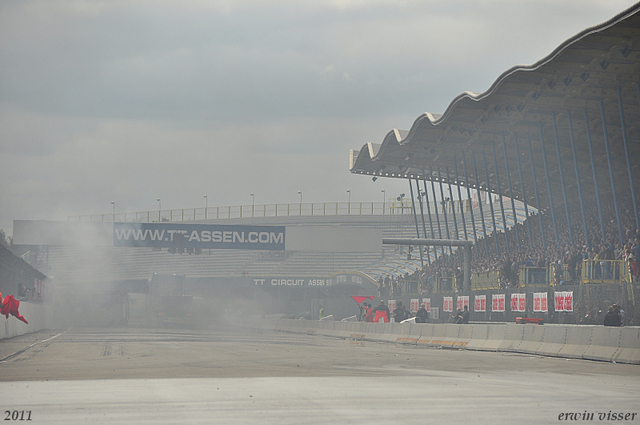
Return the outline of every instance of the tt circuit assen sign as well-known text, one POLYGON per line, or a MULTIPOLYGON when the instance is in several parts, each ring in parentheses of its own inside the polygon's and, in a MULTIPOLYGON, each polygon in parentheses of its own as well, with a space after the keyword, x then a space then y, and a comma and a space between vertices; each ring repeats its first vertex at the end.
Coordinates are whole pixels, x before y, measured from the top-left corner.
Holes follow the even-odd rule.
POLYGON ((113 242, 114 246, 139 247, 170 248, 228 249, 285 250, 285 226, 210 225, 179 224, 171 223, 114 223, 114 229, 113 242))

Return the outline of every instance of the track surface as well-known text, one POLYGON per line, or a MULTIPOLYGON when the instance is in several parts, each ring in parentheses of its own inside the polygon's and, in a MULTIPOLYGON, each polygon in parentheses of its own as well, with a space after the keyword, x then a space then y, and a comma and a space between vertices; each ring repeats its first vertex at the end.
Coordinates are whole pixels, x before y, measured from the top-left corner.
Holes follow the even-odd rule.
POLYGON ((211 330, 97 329, 76 328, 66 330, 46 331, 0 341, 0 406, 6 423, 10 423, 13 412, 30 412, 31 423, 256 423, 301 424, 384 423, 421 424, 448 421, 472 423, 557 423, 560 414, 568 413, 593 414, 592 422, 605 423, 608 412, 629 414, 625 420, 611 423, 640 423, 640 367, 636 366, 503 353, 408 348, 391 344, 363 343, 321 337, 224 328, 211 330))

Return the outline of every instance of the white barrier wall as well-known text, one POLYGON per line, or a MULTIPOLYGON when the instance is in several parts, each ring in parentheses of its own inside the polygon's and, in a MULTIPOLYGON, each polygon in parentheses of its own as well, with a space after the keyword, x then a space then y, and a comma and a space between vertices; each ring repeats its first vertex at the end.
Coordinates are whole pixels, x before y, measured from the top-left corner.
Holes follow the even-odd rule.
POLYGON ((445 324, 381 324, 354 322, 342 325, 326 322, 280 319, 275 328, 284 332, 312 334, 341 338, 415 345, 425 347, 443 347, 490 351, 515 352, 540 355, 617 362, 621 363, 640 364, 640 327, 611 327, 580 325, 490 324, 467 324, 463 325, 445 324))
POLYGON ((0 325, 0 339, 12 338, 13 337, 29 333, 36 332, 45 328, 45 307, 41 304, 33 304, 24 302, 20 302, 19 311, 29 323, 28 325, 12 316, 5 318, 4 316, 0 316, 0 321, 5 322, 0 325))

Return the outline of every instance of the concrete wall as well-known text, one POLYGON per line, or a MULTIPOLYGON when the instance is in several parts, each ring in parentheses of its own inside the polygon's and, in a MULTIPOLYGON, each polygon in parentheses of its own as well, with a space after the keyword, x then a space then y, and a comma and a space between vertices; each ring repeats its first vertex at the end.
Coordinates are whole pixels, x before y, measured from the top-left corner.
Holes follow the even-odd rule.
POLYGON ((45 329, 45 308, 43 304, 33 304, 25 302, 20 302, 19 311, 29 323, 28 325, 12 316, 5 318, 4 316, 0 316, 0 322, 5 322, 0 325, 0 339, 12 338, 16 336, 39 331, 40 330, 45 329))
POLYGON ((259 323, 260 327, 286 332, 310 334, 366 341, 388 342, 412 345, 419 347, 463 348, 470 350, 508 352, 513 352, 549 356, 635 364, 640 364, 640 327, 608 327, 592 325, 521 325, 508 323, 498 324, 469 324, 465 325, 445 324, 417 324, 413 323, 391 324, 379 324, 355 322, 339 322, 279 319, 281 320, 264 320, 259 323))

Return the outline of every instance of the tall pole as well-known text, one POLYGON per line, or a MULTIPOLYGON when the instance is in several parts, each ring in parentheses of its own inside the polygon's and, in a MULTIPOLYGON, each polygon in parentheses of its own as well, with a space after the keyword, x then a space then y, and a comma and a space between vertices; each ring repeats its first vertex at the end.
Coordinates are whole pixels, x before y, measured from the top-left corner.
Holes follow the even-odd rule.
POLYGON ((206 195, 204 195, 205 203, 205 212, 204 217, 205 215, 205 221, 207 218, 208 202, 208 196, 206 195))
POLYGON ((116 213, 115 201, 111 201, 111 203, 113 207, 113 220, 111 221, 115 222, 115 211, 116 213))

